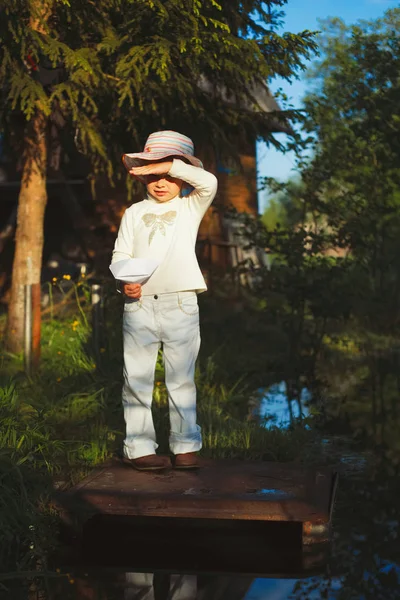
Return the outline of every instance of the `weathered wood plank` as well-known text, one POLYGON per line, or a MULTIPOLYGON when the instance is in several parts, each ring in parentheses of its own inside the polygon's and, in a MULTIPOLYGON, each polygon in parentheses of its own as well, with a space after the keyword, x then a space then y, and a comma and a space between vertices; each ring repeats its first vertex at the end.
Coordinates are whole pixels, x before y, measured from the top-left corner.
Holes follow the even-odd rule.
POLYGON ((274 521, 329 524, 333 500, 334 474, 328 469, 323 468, 315 469, 296 464, 239 461, 231 460, 202 460, 200 469, 196 471, 139 472, 116 460, 111 462, 70 490, 56 494, 55 503, 63 511, 86 520, 95 514, 160 517, 274 521))

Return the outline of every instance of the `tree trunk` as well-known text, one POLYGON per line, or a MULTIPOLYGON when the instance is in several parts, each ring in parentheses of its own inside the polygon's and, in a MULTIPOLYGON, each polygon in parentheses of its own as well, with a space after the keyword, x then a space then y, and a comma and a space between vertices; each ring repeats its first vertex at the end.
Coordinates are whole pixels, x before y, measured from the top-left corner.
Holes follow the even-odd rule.
POLYGON ((42 261, 44 216, 47 199, 46 180, 47 146, 46 132, 47 126, 47 119, 38 108, 29 125, 24 145, 25 149, 24 166, 19 197, 15 252, 13 264, 11 293, 8 312, 7 331, 7 348, 12 352, 18 353, 22 351, 24 340, 24 284, 34 284, 40 282, 42 261))

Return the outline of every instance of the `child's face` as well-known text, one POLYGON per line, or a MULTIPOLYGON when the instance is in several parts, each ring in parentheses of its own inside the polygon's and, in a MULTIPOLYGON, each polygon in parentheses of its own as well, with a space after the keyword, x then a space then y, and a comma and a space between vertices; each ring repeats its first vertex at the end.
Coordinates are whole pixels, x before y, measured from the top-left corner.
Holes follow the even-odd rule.
POLYGON ((168 175, 164 174, 162 175, 147 175, 146 178, 147 182, 146 185, 148 193, 159 202, 166 202, 179 195, 183 185, 183 180, 171 177, 168 175))

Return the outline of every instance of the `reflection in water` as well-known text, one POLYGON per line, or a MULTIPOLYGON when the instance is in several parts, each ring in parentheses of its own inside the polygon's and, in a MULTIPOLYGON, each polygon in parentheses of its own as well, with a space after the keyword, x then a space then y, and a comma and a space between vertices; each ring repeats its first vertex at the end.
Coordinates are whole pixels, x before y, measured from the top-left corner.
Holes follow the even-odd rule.
POLYGON ((259 410, 259 416, 265 420, 265 425, 267 428, 274 427, 279 427, 284 429, 290 426, 292 419, 304 418, 309 416, 309 411, 307 405, 311 398, 310 392, 305 388, 301 391, 300 398, 301 410, 298 402, 291 401, 289 406, 286 390, 286 384, 283 382, 270 386, 266 393, 263 394, 259 410))
MULTIPOLYGON (((286 600, 298 598, 301 593, 302 587, 299 580, 290 579, 260 578, 249 579, 244 577, 223 576, 170 575, 158 573, 127 573, 124 600, 286 600)), ((332 600, 337 597, 340 587, 339 580, 334 579, 329 591, 321 596, 316 580, 309 580, 309 585, 307 589, 307 599, 314 600, 322 597, 326 600, 332 600)))
MULTIPOLYGON (((269 581, 246 576, 239 576, 232 574, 223 575, 195 574, 184 574, 161 572, 124 572, 106 569, 101 572, 97 571, 78 574, 74 580, 59 582, 50 581, 47 587, 47 593, 30 596, 28 600, 180 600, 250 600, 261 600, 266 597, 259 584, 263 580, 267 586, 269 581)), ((11 600, 21 600, 27 596, 13 596, 11 600)), ((293 581, 290 588, 293 589, 293 581)))
MULTIPOLYGON (((171 575, 159 573, 126 573, 126 586, 123 599, 128 600, 269 600, 285 600, 292 598, 298 584, 296 580, 288 579, 284 580, 280 579, 255 578, 253 579, 241 578, 233 576, 219 576, 171 575)), ((320 598, 318 590, 310 591, 309 598, 320 598)), ((326 598, 334 597, 331 595, 326 598)))
POLYGON ((267 489, 263 488, 258 490, 254 493, 257 495, 266 496, 271 495, 271 497, 273 496, 277 499, 287 499, 292 498, 295 496, 294 495, 290 493, 283 490, 273 489, 275 488, 267 489))
MULTIPOLYGON (((105 567, 100 571, 98 567, 64 567, 61 571, 70 573, 69 578, 49 579, 46 587, 41 594, 33 595, 10 593, 4 597, 11 600, 90 600, 312 600, 394 600, 400 598, 400 537, 399 516, 400 479, 396 477, 381 463, 377 471, 359 470, 342 473, 334 518, 334 537, 331 557, 326 570, 319 575, 296 579, 294 573, 287 579, 279 579, 280 570, 271 571, 269 557, 262 553, 263 571, 257 568, 258 575, 240 575, 242 562, 238 560, 239 568, 226 571, 224 576, 217 574, 234 539, 229 537, 225 547, 213 555, 215 573, 207 574, 196 568, 196 560, 191 560, 193 565, 189 570, 177 563, 176 568, 167 572, 161 562, 154 573, 143 573, 143 569, 131 567, 105 567), (271 577, 261 577, 261 573, 271 573, 271 577)), ((164 565, 176 551, 176 545, 186 548, 187 538, 171 536, 169 548, 163 549, 164 565)), ((207 550, 206 545, 200 549, 201 555, 214 550, 214 539, 210 537, 207 550)), ((126 555, 127 563, 135 547, 135 539, 130 539, 131 549, 126 555)), ((243 539, 241 543, 248 552, 252 550, 251 542, 243 539)))
MULTIPOLYGON (((333 578, 329 585, 321 585, 323 580, 314 578, 305 580, 286 579, 240 576, 233 574, 220 575, 198 574, 171 574, 163 572, 146 573, 140 572, 114 573, 106 570, 101 573, 97 572, 77 578, 72 585, 57 586, 50 595, 36 596, 35 600, 88 600, 307 600, 338 600, 341 589, 339 579, 333 578)), ((362 596, 346 596, 346 598, 359 598, 362 596)))
POLYGON ((197 579, 195 575, 170 575, 155 573, 125 573, 125 579, 126 585, 123 596, 124 600, 197 600, 197 579))
MULTIPOLYGON (((123 572, 107 569, 100 572, 96 571, 78 575, 72 580, 60 582, 49 581, 42 592, 21 594, 17 593, 5 596, 10 600, 213 600, 341 600, 341 598, 363 598, 363 595, 349 595, 340 595, 342 589, 339 578, 333 578, 328 581, 323 578, 311 578, 303 580, 241 576, 233 574, 218 575, 202 574, 172 574, 164 572, 123 572)), ((398 597, 390 595, 389 589, 387 599, 398 597)))
MULTIPOLYGON (((237 567, 226 572, 221 566, 233 547, 233 539, 237 540, 237 534, 231 532, 231 538, 224 533, 225 547, 216 550, 215 538, 211 536, 204 541, 204 545, 197 548, 199 555, 211 557, 215 574, 204 574, 193 559, 189 568, 181 556, 171 569, 167 564, 170 556, 176 554, 177 547, 187 549, 188 534, 174 535, 161 550, 163 559, 162 564, 149 564, 152 573, 140 572, 146 568, 137 562, 135 566, 98 570, 85 569, 77 574, 73 567, 69 568, 73 582, 65 578, 47 581, 47 591, 35 596, 29 595, 29 600, 306 600, 400 600, 400 491, 398 437, 387 437, 384 446, 376 443, 375 430, 372 426, 365 430, 369 440, 363 451, 343 435, 324 435, 316 462, 340 465, 341 473, 333 522, 334 530, 331 558, 325 572, 295 580, 295 571, 285 574, 287 578, 278 578, 284 571, 271 569, 270 559, 247 538, 240 539, 238 544, 249 552, 260 555, 263 563, 262 568, 253 570, 260 575, 270 573, 271 577, 240 574, 244 563, 238 559, 237 567), (225 575, 219 575, 218 570, 224 571, 225 575)), ((288 423, 289 415, 284 387, 277 386, 278 395, 273 397, 271 388, 263 406, 275 411, 276 423, 288 423)), ((122 536, 127 539, 130 556, 137 545, 137 538, 128 538, 126 530, 122 536)), ((357 422, 362 433, 370 415, 365 411, 357 422)), ((15 600, 28 600, 28 595, 11 594, 5 597, 15 600)), ((390 427, 400 426, 400 417, 392 415, 390 427)), ((389 424, 379 424, 378 433, 389 431, 389 424)), ((359 404, 348 405, 353 411, 359 417, 359 404)), ((153 559, 156 546, 152 546, 153 559)))

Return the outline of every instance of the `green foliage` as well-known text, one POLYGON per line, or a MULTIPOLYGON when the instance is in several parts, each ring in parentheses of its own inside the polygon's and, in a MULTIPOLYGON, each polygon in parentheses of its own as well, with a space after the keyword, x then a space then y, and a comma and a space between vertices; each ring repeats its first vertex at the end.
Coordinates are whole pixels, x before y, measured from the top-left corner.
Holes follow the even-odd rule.
POLYGON ((389 266, 398 254, 396 243, 399 220, 399 197, 400 171, 398 167, 398 137, 397 99, 399 94, 397 73, 400 59, 400 48, 396 32, 400 17, 399 8, 387 12, 384 18, 370 23, 361 23, 347 29, 339 19, 330 22, 322 39, 323 59, 314 71, 320 82, 320 88, 307 99, 307 107, 310 115, 309 128, 317 132, 318 136, 315 158, 304 174, 309 192, 314 194, 313 203, 315 208, 326 215, 329 224, 336 228, 339 241, 349 246, 354 254, 381 274, 375 282, 379 296, 388 294, 393 282, 389 266))
POLYGON ((113 159, 134 144, 138 145, 151 130, 176 126, 200 140, 203 132, 218 145, 229 146, 230 154, 234 153, 233 139, 255 135, 269 136, 270 116, 259 111, 244 110, 241 105, 254 106, 251 90, 254 82, 263 82, 276 76, 294 77, 316 48, 311 31, 280 35, 272 29, 281 16, 281 0, 270 0, 268 12, 261 0, 223 2, 190 0, 124 1, 119 0, 91 2, 49 0, 42 3, 19 0, 3 2, 0 29, 0 82, 3 100, 0 110, 0 128, 13 148, 20 152, 20 139, 14 135, 17 124, 30 119, 37 108, 66 130, 61 139, 67 151, 73 139, 78 140, 80 152, 89 157, 95 171, 105 170, 111 175, 113 159), (222 89, 239 102, 227 105, 221 98, 222 89), (205 80, 212 87, 208 93, 204 88, 205 80))
POLYGON ((383 457, 396 469, 400 458, 400 447, 395 438, 399 420, 399 363, 400 217, 397 118, 399 45, 397 33, 400 10, 395 8, 378 21, 347 27, 337 18, 326 23, 321 37, 322 59, 314 69, 315 85, 306 102, 308 114, 308 131, 316 133, 313 158, 306 165, 301 164, 301 184, 268 182, 275 197, 261 224, 246 217, 242 218, 242 231, 249 244, 266 250, 270 258, 269 267, 248 270, 253 280, 252 290, 258 299, 258 327, 273 338, 265 340, 265 371, 274 373, 276 382, 285 379, 290 397, 298 400, 299 391, 305 385, 312 391, 317 412, 335 428, 351 432, 366 443, 374 443, 383 457))
POLYGON ((398 396, 399 326, 400 188, 398 112, 400 47, 397 32, 400 21, 400 9, 394 9, 385 13, 383 18, 346 27, 340 19, 333 19, 325 23, 321 37, 322 59, 314 68, 315 88, 306 101, 309 116, 308 129, 317 133, 314 158, 302 174, 309 209, 331 234, 331 246, 346 253, 351 277, 343 288, 341 304, 346 306, 346 322, 337 323, 337 339, 350 338, 355 352, 349 353, 329 344, 324 344, 318 373, 329 414, 348 419, 358 434, 371 437, 397 465, 399 448, 392 429, 398 421, 398 396))
MULTIPOLYGON (((7 449, 2 443, 0 453, 0 481, 1 485, 0 504, 0 523, 2 534, 0 549, 0 564, 2 573, 6 570, 18 571, 35 570, 38 560, 45 567, 48 553, 52 551, 55 545, 54 530, 55 520, 46 506, 51 488, 51 482, 49 476, 42 472, 32 470, 30 465, 26 463, 28 459, 18 455, 18 449, 7 449)), ((4 592, 6 588, 0 582, 0 587, 4 592)))
POLYGON ((273 231, 278 227, 286 227, 290 228, 295 227, 298 223, 304 219, 304 209, 305 205, 303 197, 304 187, 301 181, 291 180, 284 184, 281 184, 274 180, 268 179, 265 183, 273 193, 268 199, 268 206, 261 218, 267 230, 273 231))
MULTIPOLYGON (((399 580, 392 565, 398 560, 398 481, 400 446, 398 441, 400 373, 399 288, 400 223, 397 114, 399 45, 397 32, 400 10, 394 10, 378 21, 347 28, 337 20, 331 21, 322 39, 323 57, 317 70, 318 86, 308 100, 309 128, 318 134, 313 160, 302 171, 301 185, 282 185, 274 188, 286 212, 279 228, 270 214, 266 224, 242 216, 242 229, 250 244, 266 250, 272 259, 268 268, 247 268, 253 286, 233 298, 227 276, 212 298, 201 299, 203 318, 203 354, 197 374, 200 419, 204 435, 205 456, 259 458, 278 460, 309 458, 317 462, 347 463, 346 447, 338 442, 337 432, 352 433, 359 447, 373 447, 372 472, 363 472, 364 456, 342 476, 335 524, 337 533, 330 573, 345 582, 337 597, 396 598, 399 580), (300 391, 305 385, 312 392, 317 424, 324 428, 325 444, 318 444, 318 435, 300 426, 287 431, 265 430, 249 417, 255 389, 285 380, 290 400, 300 402, 300 391)), ((35 549, 46 546, 46 525, 36 508, 46 496, 51 478, 75 480, 119 446, 123 431, 119 401, 121 359, 118 327, 109 323, 103 361, 94 368, 86 319, 79 315, 45 325, 44 369, 33 383, 15 375, 21 363, 6 357, 3 364, 15 379, 5 381, 0 403, 4 425, 2 447, 7 457, 4 472, 7 505, 13 506, 12 528, 0 514, 11 550, 1 558, 7 566, 17 557, 22 566, 43 555, 38 551, 32 556, 30 523, 37 523, 35 549), (27 496, 23 488, 39 490, 27 496)), ((208 74, 202 65, 203 44, 213 45, 213 32, 235 51, 260 33, 254 20, 253 36, 232 9, 212 3, 193 3, 193 15, 207 18, 210 37, 204 36, 204 19, 193 22, 193 41, 185 40, 185 22, 176 30, 180 54, 190 53, 198 72, 208 74), (210 19, 218 19, 232 31, 248 33, 237 41, 210 19)), ((138 47, 118 65, 129 78, 137 63, 164 88, 168 102, 175 102, 174 90, 166 88, 168 81, 180 81, 168 59, 168 44, 160 41, 158 53, 144 52, 139 36, 138 47)), ((163 451, 167 449, 168 424, 167 401, 161 358, 158 362, 154 413, 163 451)), ((165 41, 175 4, 155 1, 151 3, 133 3, 143 21, 153 16, 165 41)), ((121 40, 115 31, 136 26, 133 22, 126 26, 116 18, 116 26, 101 37, 102 53, 111 58, 129 39, 121 40)), ((333 585, 331 576, 299 584, 295 597, 304 598, 317 591, 326 596, 333 585)), ((121 106, 136 110, 137 96, 130 97, 126 86, 121 106)), ((152 99, 148 95, 144 113, 150 115, 152 99)), ((108 315, 119 314, 113 299, 108 315)), ((183 108, 185 119, 195 104, 183 108)), ((274 33, 262 33, 272 41, 274 33)))
MULTIPOLYGON (((0 573, 14 572, 14 577, 36 569, 39 561, 41 573, 46 571, 48 554, 57 544, 58 519, 49 507, 54 488, 63 489, 78 481, 94 467, 112 455, 120 452, 124 429, 120 397, 122 381, 121 312, 120 297, 111 290, 106 303, 106 342, 95 362, 88 311, 90 307, 84 282, 68 290, 56 282, 52 288, 54 300, 58 287, 66 304, 59 303, 57 312, 55 306, 43 324, 42 337, 42 360, 40 370, 28 379, 21 372, 23 367, 21 357, 3 353, 0 380, 0 484, 0 523, 6 542, 0 549, 0 573)), ((221 363, 218 351, 214 357, 202 360, 196 374, 199 420, 204 432, 204 455, 212 457, 230 457, 254 459, 291 460, 302 454, 305 446, 310 440, 310 434, 303 427, 292 431, 266 430, 251 416, 249 400, 251 395, 250 380, 238 379, 235 373, 228 375, 221 363)), ((161 451, 168 452, 169 420, 161 352, 157 362, 153 412, 161 451)), ((224 357, 230 359, 225 350, 224 357)))
POLYGON ((59 520, 51 513, 50 500, 56 487, 68 486, 86 474, 90 468, 103 461, 114 449, 121 427, 120 419, 116 413, 116 403, 112 385, 105 386, 103 377, 96 380, 94 361, 90 353, 90 330, 83 310, 85 297, 81 297, 79 306, 75 305, 73 312, 60 320, 52 318, 44 323, 42 334, 42 368, 30 379, 24 377, 21 372, 23 366, 20 357, 3 353, 0 382, 0 475, 1 483, 0 506, 0 526, 3 532, 0 553, 0 572, 37 570, 38 562, 45 571, 48 555, 57 543, 56 534, 59 520))

